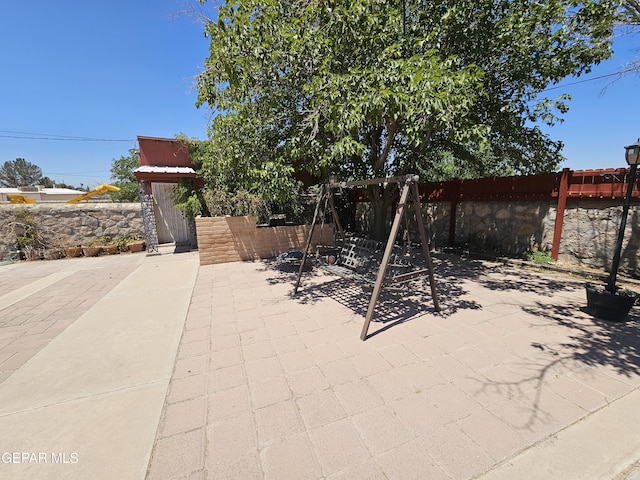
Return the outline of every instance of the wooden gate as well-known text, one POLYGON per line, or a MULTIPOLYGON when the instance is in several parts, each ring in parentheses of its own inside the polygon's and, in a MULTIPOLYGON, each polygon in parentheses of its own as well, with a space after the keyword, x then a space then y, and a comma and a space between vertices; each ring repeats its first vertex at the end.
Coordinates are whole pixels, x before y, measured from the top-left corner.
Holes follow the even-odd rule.
POLYGON ((172 193, 175 183, 154 183, 151 184, 154 201, 154 209, 158 239, 158 244, 170 243, 189 242, 189 232, 187 220, 183 213, 175 209, 172 198, 172 193))

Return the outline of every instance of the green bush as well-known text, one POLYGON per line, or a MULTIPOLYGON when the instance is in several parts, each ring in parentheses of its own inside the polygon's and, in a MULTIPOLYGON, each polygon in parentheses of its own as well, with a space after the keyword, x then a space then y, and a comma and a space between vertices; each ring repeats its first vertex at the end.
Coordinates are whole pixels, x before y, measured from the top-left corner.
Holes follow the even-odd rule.
POLYGON ((532 261, 539 264, 548 264, 556 262, 552 257, 550 251, 527 251, 524 255, 525 260, 532 261))
POLYGON ((40 248, 45 246, 39 227, 39 220, 29 209, 18 209, 13 214, 9 221, 8 226, 13 233, 15 234, 16 240, 21 249, 30 248, 40 248))
POLYGON ((267 222, 271 213, 264 199, 259 195, 250 193, 243 190, 233 193, 228 192, 223 189, 219 188, 214 189, 206 188, 202 195, 211 216, 256 216, 259 223, 267 222))

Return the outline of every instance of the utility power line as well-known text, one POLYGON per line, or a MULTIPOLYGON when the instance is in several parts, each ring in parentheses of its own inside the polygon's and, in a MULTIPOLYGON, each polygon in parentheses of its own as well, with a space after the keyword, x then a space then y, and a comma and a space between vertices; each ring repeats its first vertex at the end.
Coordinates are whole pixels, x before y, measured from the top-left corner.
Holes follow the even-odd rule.
POLYGON ((90 137, 72 136, 49 134, 24 132, 8 131, 0 130, 0 137, 5 138, 25 139, 34 140, 66 141, 87 142, 135 142, 135 139, 113 139, 90 137))
POLYGON ((591 78, 584 79, 547 88, 541 91, 541 93, 548 91, 567 87, 568 86, 585 83, 615 76, 621 76, 627 73, 640 70, 637 65, 626 69, 612 73, 591 78))
MULTIPOLYGON (((73 171, 73 174, 96 174, 109 173, 109 171, 103 170, 99 171, 73 171)), ((72 174, 69 172, 49 172, 49 174, 58 175, 72 174)))
POLYGON ((85 174, 65 173, 57 173, 43 172, 44 177, 45 176, 49 176, 56 175, 54 176, 64 177, 68 176, 73 177, 94 178, 103 178, 108 175, 108 172, 105 172, 99 175, 95 174, 88 174, 90 175, 85 174))

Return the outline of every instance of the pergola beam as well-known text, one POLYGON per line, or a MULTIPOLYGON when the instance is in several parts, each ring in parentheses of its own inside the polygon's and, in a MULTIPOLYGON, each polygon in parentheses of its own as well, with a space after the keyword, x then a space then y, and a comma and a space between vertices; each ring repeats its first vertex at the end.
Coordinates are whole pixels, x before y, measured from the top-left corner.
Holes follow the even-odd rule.
POLYGON ((328 188, 349 188, 359 186, 375 185, 376 184, 395 183, 416 182, 420 179, 417 175, 411 174, 407 174, 407 175, 391 177, 363 180, 353 181, 331 182, 324 184, 328 188))

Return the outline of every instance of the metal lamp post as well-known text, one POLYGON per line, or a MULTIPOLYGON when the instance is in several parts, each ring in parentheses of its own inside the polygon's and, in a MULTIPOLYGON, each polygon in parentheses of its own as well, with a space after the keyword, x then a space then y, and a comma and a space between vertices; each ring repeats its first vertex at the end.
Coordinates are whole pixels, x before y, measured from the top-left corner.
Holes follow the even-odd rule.
POLYGON ((623 241, 627 218, 631 200, 633 189, 636 179, 637 168, 640 161, 640 141, 625 147, 625 157, 627 164, 631 166, 628 181, 627 191, 623 207, 621 222, 617 241, 612 262, 612 265, 606 290, 614 294, 616 290, 615 284, 621 255, 623 241))

